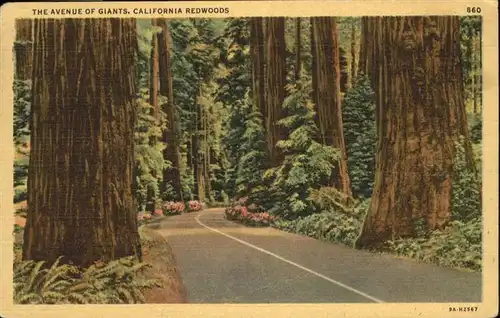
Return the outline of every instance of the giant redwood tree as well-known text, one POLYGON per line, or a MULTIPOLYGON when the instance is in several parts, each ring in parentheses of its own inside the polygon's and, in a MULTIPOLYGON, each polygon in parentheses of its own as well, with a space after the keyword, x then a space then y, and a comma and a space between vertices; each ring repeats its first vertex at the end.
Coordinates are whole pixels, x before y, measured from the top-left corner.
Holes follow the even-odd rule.
POLYGON ((164 158, 171 162, 171 167, 164 170, 162 191, 167 190, 167 184, 171 184, 173 188, 175 200, 183 201, 180 167, 181 158, 180 147, 180 119, 175 106, 174 101, 172 67, 172 50, 170 41, 170 37, 167 20, 165 19, 156 19, 156 26, 160 27, 162 32, 157 33, 157 37, 159 56, 159 80, 160 82, 159 93, 167 99, 162 108, 167 117, 167 127, 164 131, 163 138, 167 145, 164 151, 164 158))
POLYGON ((85 266, 99 259, 109 260, 131 255, 138 255, 140 246, 132 188, 134 161, 133 137, 135 114, 135 56, 137 44, 135 19, 38 19, 34 20, 34 44, 31 152, 28 181, 28 214, 24 237, 23 259, 54 261, 59 256, 78 265, 85 266))
MULTIPOLYGON (((356 247, 368 247, 377 245, 388 239, 416 235, 415 223, 424 224, 427 229, 437 229, 443 227, 450 218, 454 145, 459 135, 464 135, 468 141, 467 122, 463 97, 463 90, 459 35, 460 29, 458 17, 383 17, 364 25, 364 38, 371 37, 373 47, 364 48, 373 56, 371 69, 375 76, 374 84, 379 120, 375 183, 371 204, 360 235, 356 243, 356 247)), ((466 147, 468 166, 473 169, 472 155, 469 143, 466 147)))
POLYGON ((337 165, 335 166, 330 183, 350 197, 351 193, 350 183, 347 166, 347 158, 343 130, 341 107, 340 80, 340 62, 339 42, 336 21, 334 17, 313 17, 311 20, 313 43, 312 47, 313 63, 313 100, 316 106, 317 112, 317 120, 320 131, 321 140, 323 144, 334 147, 340 150, 341 155, 337 165))
POLYGON ((279 120, 287 116, 282 106, 285 96, 286 72, 286 55, 285 32, 285 18, 281 17, 266 18, 266 53, 265 75, 266 83, 265 87, 266 91, 267 114, 265 121, 268 150, 270 165, 274 167, 280 164, 283 159, 283 154, 277 146, 277 142, 286 138, 286 128, 278 123, 279 120))
POLYGON ((33 37, 32 33, 33 23, 33 19, 17 19, 15 23, 16 27, 15 55, 16 65, 15 75, 17 80, 24 80, 31 79, 33 54, 32 45, 33 37))

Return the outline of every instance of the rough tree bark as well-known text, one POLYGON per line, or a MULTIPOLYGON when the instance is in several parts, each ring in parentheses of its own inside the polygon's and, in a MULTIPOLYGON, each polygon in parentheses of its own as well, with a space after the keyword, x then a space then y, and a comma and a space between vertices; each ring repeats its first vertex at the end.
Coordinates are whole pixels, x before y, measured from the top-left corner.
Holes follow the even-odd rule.
POLYGON ((267 115, 265 119, 265 123, 267 134, 267 142, 270 165, 274 167, 278 166, 282 161, 284 157, 282 152, 276 145, 277 141, 286 139, 286 128, 281 125, 278 125, 278 121, 286 116, 286 112, 282 106, 285 96, 286 72, 286 60, 285 27, 285 18, 281 17, 266 18, 266 34, 267 38, 266 47, 266 68, 265 72, 266 82, 265 93, 266 91, 267 115))
POLYGON ((206 200, 211 201, 211 179, 210 177, 211 169, 210 165, 211 151, 209 140, 210 125, 209 120, 208 111, 205 110, 203 118, 203 129, 204 133, 203 150, 204 155, 203 158, 203 167, 204 177, 205 191, 204 195, 206 200))
POLYGON ((375 56, 377 47, 378 46, 384 45, 380 28, 376 27, 382 22, 382 17, 361 17, 361 37, 359 61, 358 72, 368 76, 376 95, 376 101, 375 117, 378 134, 381 130, 380 126, 382 123, 380 119, 381 115, 379 106, 384 103, 380 99, 383 95, 379 84, 383 76, 383 69, 377 66, 380 64, 374 59, 379 58, 385 59, 384 55, 375 56))
MULTIPOLYGON (((158 99, 159 91, 159 62, 158 39, 156 35, 157 34, 153 34, 151 43, 150 64, 150 85, 149 102, 153 108, 152 110, 152 114, 155 119, 158 120, 159 112, 159 103, 158 99)), ((146 209, 154 213, 156 206, 154 191, 149 190, 147 196, 148 196, 147 200, 146 209)), ((152 136, 150 142, 154 146, 157 142, 157 136, 152 136)), ((156 18, 151 20, 153 28, 156 25, 156 18)))
POLYGON ((296 54, 295 59, 295 79, 297 82, 300 78, 301 68, 301 18, 296 18, 295 33, 296 40, 295 47, 296 52, 294 53, 296 54))
POLYGON ((252 67, 252 91, 253 105, 255 110, 260 112, 264 123, 267 115, 267 109, 265 101, 265 93, 264 86, 265 82, 264 71, 264 39, 262 18, 258 17, 250 18, 250 43, 252 67))
MULTIPOLYGON (((370 208, 363 225, 362 231, 355 245, 359 248, 376 246, 386 240, 415 235, 415 222, 424 222, 428 229, 438 229, 445 225, 451 215, 452 160, 454 156, 454 142, 463 134, 468 141, 467 122, 463 94, 458 17, 384 17, 375 22, 370 30, 375 36, 374 48, 368 48, 374 54, 373 67, 378 75, 375 87, 379 116, 378 148, 376 158, 376 173, 373 195, 370 208)), ((466 147, 469 166, 474 169, 470 144, 466 147)))
POLYGON ((172 163, 171 167, 164 170, 161 191, 165 191, 169 183, 173 186, 174 192, 174 200, 183 201, 180 165, 181 161, 180 144, 180 120, 175 106, 173 94, 173 85, 170 37, 167 20, 165 19, 156 19, 156 25, 161 28, 161 32, 157 33, 157 37, 159 53, 159 78, 160 84, 159 91, 160 95, 165 96, 168 100, 161 106, 167 118, 167 127, 163 133, 163 139, 167 146, 164 151, 164 158, 172 163))
POLYGON ((481 32, 480 30, 478 34, 473 36, 472 41, 471 39, 472 45, 471 59, 472 63, 471 71, 473 72, 472 81, 473 106, 473 111, 476 115, 480 112, 479 97, 481 93, 480 75, 481 69, 479 65, 479 62, 481 58, 480 52, 480 48, 481 44, 479 39, 479 35, 481 32))
POLYGON ((33 24, 33 19, 17 19, 15 23, 16 27, 16 39, 14 47, 15 49, 15 55, 16 65, 15 76, 17 80, 26 80, 31 79, 32 75, 32 71, 33 51, 32 47, 33 43, 33 30, 32 32, 33 24))
POLYGON ((34 20, 33 98, 32 103, 33 120, 28 183, 28 214, 24 237, 23 260, 44 260, 51 263, 59 256, 64 256, 64 261, 86 266, 99 259, 106 261, 130 255, 139 255, 140 246, 132 188, 134 164, 134 149, 133 142, 135 114, 135 57, 137 46, 135 19, 38 19, 34 20))
POLYGON ((357 54, 357 50, 356 29, 356 24, 353 20, 351 23, 351 45, 350 50, 351 56, 350 77, 350 79, 349 88, 353 86, 356 80, 357 76, 358 69, 357 54))
MULTIPOLYGON (((203 105, 196 103, 196 115, 194 125, 196 128, 192 135, 193 153, 193 160, 194 190, 195 198, 201 202, 204 202, 205 198, 204 157, 203 148, 204 150, 203 139, 203 126, 204 116, 203 105)), ((198 96, 200 97, 203 96, 202 88, 202 84, 200 84, 198 96)))
POLYGON ((334 186, 350 198, 352 196, 349 177, 347 167, 347 157, 345 143, 343 133, 343 127, 341 111, 340 78, 339 51, 339 45, 337 29, 335 18, 329 17, 313 17, 311 21, 314 39, 314 43, 312 47, 313 63, 313 69, 314 99, 317 109, 317 120, 320 131, 321 139, 321 143, 338 148, 341 152, 341 157, 332 174, 330 185, 334 186))
MULTIPOLYGON (((150 95, 149 102, 153 107, 153 116, 158 120, 159 106, 158 98, 159 90, 159 60, 158 37, 156 34, 153 34, 152 39, 151 46, 150 63, 150 95)), ((152 19, 152 25, 153 27, 157 26, 156 19, 152 19)))

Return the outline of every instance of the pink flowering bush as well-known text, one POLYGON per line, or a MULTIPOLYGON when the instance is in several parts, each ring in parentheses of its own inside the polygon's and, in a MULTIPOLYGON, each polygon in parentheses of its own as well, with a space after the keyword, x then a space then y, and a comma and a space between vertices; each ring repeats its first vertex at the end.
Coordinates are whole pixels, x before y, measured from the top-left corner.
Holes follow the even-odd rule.
MULTIPOLYGON (((269 226, 277 219, 271 215, 267 212, 250 212, 248 208, 239 204, 235 204, 237 205, 227 207, 225 211, 225 215, 226 219, 240 222, 246 225, 259 227, 260 226, 269 226)), ((239 200, 237 203, 241 203, 239 200)))
POLYGON ((143 211, 137 214, 137 220, 140 221, 145 221, 151 219, 152 216, 151 213, 143 211))
POLYGON ((155 216, 163 216, 164 214, 164 213, 163 209, 155 209, 154 213, 152 214, 155 216))
POLYGON ((199 211, 202 209, 202 203, 196 200, 192 200, 188 202, 188 212, 192 212, 199 211))
POLYGON ((185 210, 185 206, 184 202, 178 202, 168 201, 170 202, 165 202, 163 205, 163 213, 166 215, 174 215, 183 213, 185 210))

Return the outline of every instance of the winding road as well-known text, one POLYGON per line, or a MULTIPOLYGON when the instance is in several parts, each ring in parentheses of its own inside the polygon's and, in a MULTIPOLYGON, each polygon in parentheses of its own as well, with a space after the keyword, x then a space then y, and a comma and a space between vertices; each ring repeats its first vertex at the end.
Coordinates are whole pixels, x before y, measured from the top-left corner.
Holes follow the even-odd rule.
POLYGON ((188 302, 193 303, 352 303, 397 302, 481 302, 481 274, 460 271, 374 253, 357 250, 270 228, 250 228, 225 220, 223 214, 223 209, 217 208, 170 217, 150 226, 167 238, 175 254, 183 280, 188 292, 188 302))

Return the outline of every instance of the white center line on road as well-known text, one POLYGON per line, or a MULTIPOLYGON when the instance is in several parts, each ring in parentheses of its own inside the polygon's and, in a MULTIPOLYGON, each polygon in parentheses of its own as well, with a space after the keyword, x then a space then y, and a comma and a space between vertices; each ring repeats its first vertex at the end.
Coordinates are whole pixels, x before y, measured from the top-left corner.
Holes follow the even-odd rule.
POLYGON ((198 218, 204 214, 200 214, 195 217, 196 222, 202 226, 212 231, 232 239, 240 243, 264 253, 270 255, 287 263, 294 266, 330 282, 346 289, 364 297, 373 301, 377 303, 383 303, 383 301, 342 283, 337 281, 322 274, 316 272, 301 265, 287 259, 283 258, 283 257, 259 247, 228 234, 222 232, 216 229, 210 227, 201 222, 198 218))

